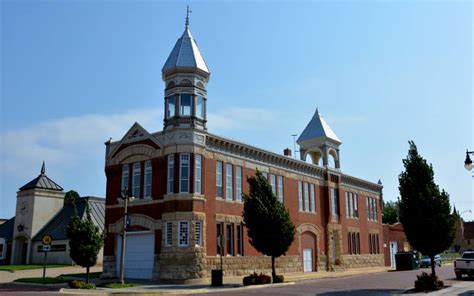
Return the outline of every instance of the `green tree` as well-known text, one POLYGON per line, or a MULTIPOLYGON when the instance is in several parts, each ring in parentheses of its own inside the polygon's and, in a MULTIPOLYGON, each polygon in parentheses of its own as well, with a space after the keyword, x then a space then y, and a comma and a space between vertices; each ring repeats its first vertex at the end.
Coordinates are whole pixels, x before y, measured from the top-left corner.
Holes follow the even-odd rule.
POLYGON ((73 190, 71 190, 67 192, 66 191, 64 199, 68 201, 74 202, 80 198, 79 194, 75 191, 73 190))
POLYGON ((436 275, 435 270, 434 256, 449 248, 454 238, 455 232, 455 221, 450 209, 449 194, 443 190, 441 192, 438 186, 434 181, 434 174, 432 164, 428 165, 427 161, 418 154, 417 148, 414 142, 409 142, 410 148, 407 157, 403 162, 405 169, 399 176, 399 189, 401 198, 399 204, 399 217, 405 231, 407 239, 412 246, 423 254, 430 256, 432 275, 436 275))
POLYGON ((67 235, 69 239, 70 252, 70 256, 76 264, 86 268, 86 283, 89 283, 89 275, 90 267, 96 265, 98 254, 103 245, 104 238, 99 229, 92 221, 89 207, 87 205, 85 219, 81 219, 78 214, 75 202, 74 203, 74 212, 67 227, 67 235))
POLYGON ((277 280, 275 268, 275 259, 285 254, 294 240, 295 228, 288 211, 281 202, 277 200, 266 178, 257 170, 255 177, 248 177, 247 180, 250 186, 249 194, 243 194, 244 202, 243 220, 246 226, 250 244, 263 254, 271 257, 273 283, 277 280))
POLYGON ((382 215, 382 221, 383 223, 392 224, 399 222, 398 215, 398 202, 390 201, 385 202, 384 200, 383 204, 382 215))

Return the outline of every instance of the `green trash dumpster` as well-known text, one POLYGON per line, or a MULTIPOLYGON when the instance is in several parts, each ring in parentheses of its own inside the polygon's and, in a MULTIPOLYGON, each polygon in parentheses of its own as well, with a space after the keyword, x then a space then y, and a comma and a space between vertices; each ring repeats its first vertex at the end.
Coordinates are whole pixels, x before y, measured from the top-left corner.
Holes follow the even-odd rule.
POLYGON ((419 269, 419 261, 418 257, 415 252, 399 252, 395 254, 396 271, 407 270, 414 270, 419 269))

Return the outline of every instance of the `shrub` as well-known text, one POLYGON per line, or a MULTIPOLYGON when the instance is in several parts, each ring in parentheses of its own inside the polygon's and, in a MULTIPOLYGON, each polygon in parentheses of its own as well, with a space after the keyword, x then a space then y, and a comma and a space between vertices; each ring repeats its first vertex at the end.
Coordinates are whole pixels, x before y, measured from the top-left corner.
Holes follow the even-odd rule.
POLYGON ((91 283, 85 283, 84 281, 74 280, 68 283, 68 284, 70 288, 77 289, 94 289, 96 288, 95 284, 91 283))
POLYGON ((255 271, 254 273, 250 275, 243 278, 243 283, 245 286, 250 285, 254 285, 267 284, 271 283, 271 276, 266 275, 262 273, 258 274, 255 271))
POLYGON ((275 280, 274 283, 283 283, 284 281, 284 276, 282 275, 277 275, 275 280))
POLYGON ((433 291, 438 290, 444 287, 444 283, 440 280, 437 279, 439 278, 435 275, 429 274, 423 271, 421 275, 417 275, 417 279, 415 282, 415 290, 418 292, 429 291, 433 291))

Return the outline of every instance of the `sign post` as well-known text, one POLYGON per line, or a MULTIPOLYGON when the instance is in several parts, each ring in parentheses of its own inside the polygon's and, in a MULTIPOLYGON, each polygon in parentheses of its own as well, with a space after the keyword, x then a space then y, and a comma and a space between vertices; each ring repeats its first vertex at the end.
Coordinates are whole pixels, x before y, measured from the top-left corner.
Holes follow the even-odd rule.
POLYGON ((43 284, 45 283, 46 269, 46 265, 47 253, 50 251, 52 239, 51 236, 47 235, 44 235, 42 239, 42 246, 44 254, 43 269, 43 284))

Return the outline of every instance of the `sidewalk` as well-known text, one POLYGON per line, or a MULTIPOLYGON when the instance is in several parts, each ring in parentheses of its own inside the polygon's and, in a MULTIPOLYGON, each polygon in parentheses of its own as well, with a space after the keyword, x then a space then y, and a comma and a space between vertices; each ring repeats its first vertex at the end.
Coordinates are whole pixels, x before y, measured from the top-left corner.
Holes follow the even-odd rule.
MULTIPOLYGON (((268 287, 268 285, 263 285, 243 286, 242 283, 243 276, 223 277, 224 286, 219 287, 214 287, 210 286, 210 279, 206 279, 183 285, 147 285, 129 288, 117 289, 98 288, 97 290, 87 290, 61 289, 60 292, 64 294, 101 295, 114 295, 118 294, 137 295, 149 295, 172 294, 194 294, 212 292, 225 291, 231 289, 233 291, 243 289, 251 289, 268 287)), ((299 281, 313 279, 332 278, 349 276, 361 274, 365 274, 385 272, 391 268, 385 267, 372 267, 368 268, 361 268, 335 272, 329 272, 325 271, 308 273, 290 273, 284 274, 285 279, 285 283, 277 284, 271 284, 272 287, 284 285, 291 285, 299 281)))
MULTIPOLYGON (((0 271, 0 283, 8 283, 12 282, 17 279, 22 278, 42 277, 43 273, 43 268, 38 268, 40 269, 19 270, 11 272, 12 271, 0 271)), ((86 269, 79 266, 72 266, 68 267, 64 267, 46 268, 46 277, 56 277, 62 274, 85 273, 86 269)), ((102 266, 95 266, 90 268, 90 272, 95 272, 102 271, 102 266)))

